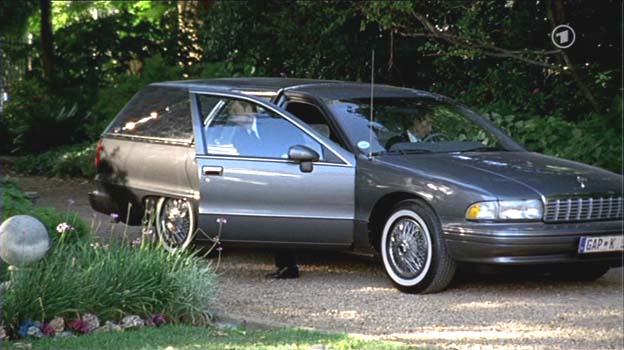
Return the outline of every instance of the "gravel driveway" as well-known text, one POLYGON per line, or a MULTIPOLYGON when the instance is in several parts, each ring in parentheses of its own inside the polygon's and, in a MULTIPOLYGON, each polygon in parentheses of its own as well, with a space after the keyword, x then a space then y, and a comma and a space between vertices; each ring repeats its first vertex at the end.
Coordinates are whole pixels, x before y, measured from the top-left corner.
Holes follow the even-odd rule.
MULTIPOLYGON (((430 348, 461 349, 622 349, 624 345, 624 298, 622 294, 622 268, 613 269, 604 277, 591 283, 553 282, 546 279, 515 274, 497 275, 477 275, 462 273, 447 292, 431 295, 409 295, 400 293, 391 286, 378 262, 347 255, 309 252, 300 256, 302 275, 298 280, 264 280, 263 275, 273 270, 272 256, 262 252, 226 249, 220 262, 221 292, 217 310, 223 313, 291 325, 311 327, 323 330, 356 333, 371 337, 398 340, 430 348)), ((66 209, 68 198, 75 199, 74 209, 89 221, 93 217, 85 194, 94 187, 90 182, 51 180, 35 177, 14 178, 25 191, 38 191, 41 197, 38 204, 66 209)), ((106 226, 106 216, 95 216, 106 226)))

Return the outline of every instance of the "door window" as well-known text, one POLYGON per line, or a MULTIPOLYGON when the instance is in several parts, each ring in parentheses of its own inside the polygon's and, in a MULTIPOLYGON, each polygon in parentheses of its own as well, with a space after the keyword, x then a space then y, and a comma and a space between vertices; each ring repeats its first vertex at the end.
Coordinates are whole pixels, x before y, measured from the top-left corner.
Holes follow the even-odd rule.
MULTIPOLYGON (((208 123, 206 130, 206 139, 208 154, 261 158, 282 159, 288 159, 288 149, 295 145, 305 145, 318 153, 321 160, 324 160, 323 146, 303 131, 281 116, 254 103, 241 99, 223 98, 219 110, 208 123)), ((202 100, 214 98, 209 96, 198 95, 200 105, 202 100)))

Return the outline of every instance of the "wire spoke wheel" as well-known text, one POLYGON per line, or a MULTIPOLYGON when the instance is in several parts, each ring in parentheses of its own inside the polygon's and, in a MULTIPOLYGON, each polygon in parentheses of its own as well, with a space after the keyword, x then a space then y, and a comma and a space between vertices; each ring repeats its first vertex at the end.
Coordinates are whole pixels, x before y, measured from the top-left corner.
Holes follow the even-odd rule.
POLYGON ((195 228, 196 223, 194 209, 191 203, 185 199, 171 198, 161 198, 158 203, 157 208, 157 230, 160 240, 166 249, 170 251, 183 250, 191 243, 195 228))
POLYGON ((419 223, 410 218, 402 218, 396 221, 390 234, 389 247, 389 256, 392 264, 396 271, 401 277, 409 279, 414 278, 422 273, 427 261, 429 243, 425 233, 419 223))
POLYGON ((427 206, 416 200, 407 200, 397 204, 386 220, 381 236, 381 245, 380 249, 385 270, 395 287, 404 292, 411 293, 433 293, 443 290, 450 282, 455 272, 455 263, 446 250, 439 222, 434 212, 427 206))

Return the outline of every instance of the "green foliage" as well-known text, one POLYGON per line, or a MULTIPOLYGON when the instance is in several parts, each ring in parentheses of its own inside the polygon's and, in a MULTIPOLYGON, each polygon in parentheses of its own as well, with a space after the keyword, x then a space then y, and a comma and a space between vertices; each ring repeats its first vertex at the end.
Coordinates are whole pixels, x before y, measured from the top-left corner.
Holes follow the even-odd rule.
MULTIPOLYGON (((24 87, 11 87, 13 101, 8 105, 6 127, 16 136, 15 145, 28 152, 44 150, 58 145, 95 140, 113 117, 140 88, 153 81, 230 76, 280 76, 369 81, 371 49, 375 50, 376 63, 374 73, 376 82, 418 88, 442 93, 487 112, 516 116, 517 123, 541 119, 554 122, 545 137, 527 136, 527 146, 595 164, 612 164, 613 142, 603 141, 589 152, 581 152, 580 146, 544 145, 545 140, 551 140, 561 121, 576 123, 560 127, 579 130, 577 134, 596 136, 604 129, 617 133, 614 138, 621 138, 621 96, 619 92, 621 71, 620 1, 606 0, 599 7, 587 2, 565 2, 562 10, 550 3, 556 18, 566 18, 583 37, 565 51, 580 79, 598 102, 601 117, 587 116, 594 110, 570 70, 560 71, 533 64, 531 59, 559 65, 563 62, 560 53, 554 52, 548 34, 552 28, 546 7, 549 2, 481 1, 460 3, 442 0, 425 1, 317 2, 239 2, 225 1, 194 3, 179 14, 180 3, 133 1, 57 2, 53 4, 57 74, 52 95, 31 80, 24 81, 24 87), (433 36, 414 14, 422 14, 444 36, 433 36), (192 24, 193 29, 183 28, 183 23, 192 24), (521 52, 524 60, 513 59, 521 52)), ((24 20, 29 17, 34 40, 32 58, 39 47, 37 2, 30 1, 14 6, 0 5, 0 18, 23 27, 24 20)), ((542 129, 532 129, 530 121, 527 131, 522 131, 523 123, 514 126, 514 135, 541 135, 542 129)), ((9 134, 0 118, 0 138, 9 134)), ((34 59, 34 79, 40 72, 39 60, 34 59)))
POLYGON ((89 233, 89 228, 85 222, 74 213, 70 211, 72 203, 68 203, 68 212, 60 212, 52 208, 46 207, 35 207, 30 200, 19 188, 15 183, 8 181, 2 181, 0 184, 3 188, 2 199, 3 203, 2 220, 17 215, 30 215, 36 218, 44 224, 50 236, 54 242, 62 240, 66 242, 76 242, 86 237, 89 233), (57 226, 62 223, 67 223, 74 229, 63 234, 57 231, 57 226))
POLYGON ((135 314, 145 318, 160 312, 175 322, 183 321, 200 325, 207 321, 206 307, 214 298, 216 281, 213 269, 198 256, 191 253, 170 254, 164 249, 147 244, 137 248, 123 242, 113 241, 106 245, 98 245, 82 242, 75 245, 57 244, 45 258, 35 266, 16 275, 9 290, 4 295, 4 320, 14 330, 25 320, 47 321, 56 316, 72 318, 85 313, 94 313, 106 320, 118 320, 127 314, 135 314))
MULTIPOLYGON (((319 344, 325 345, 327 349, 345 350, 356 349, 376 349, 380 350, 401 349, 420 349, 400 343, 380 341, 365 340, 344 334, 329 334, 298 329, 249 330, 239 329, 218 329, 214 327, 195 327, 180 325, 169 325, 157 328, 146 328, 135 331, 116 333, 99 333, 87 336, 66 338, 44 339, 31 341, 34 349, 51 349, 80 350, 87 349, 110 350, 161 350, 172 349, 181 350, 216 349, 280 350, 310 349, 319 344)), ((7 342, 3 344, 8 349, 20 349, 24 342, 20 344, 7 342)))
POLYGON ((38 1, 29 0, 24 1, 14 2, 4 1, 0 2, 0 34, 8 34, 21 36, 25 30, 28 23, 28 19, 36 12, 38 5, 38 1))
POLYGON ((71 143, 81 139, 83 134, 81 126, 89 116, 80 111, 77 102, 71 101, 67 102, 62 97, 48 93, 41 83, 35 80, 24 80, 14 85, 13 93, 10 101, 6 104, 3 115, 9 131, 14 136, 13 143, 19 150, 37 152, 54 146, 71 143))
POLYGON ((488 113, 487 116, 518 141, 532 151, 556 156, 598 166, 612 171, 616 173, 622 173, 622 131, 608 126, 603 115, 592 114, 586 119, 577 123, 570 122, 555 116, 548 117, 532 116, 521 118, 514 115, 507 115, 503 116, 497 113, 488 113))
POLYGON ((14 170, 20 173, 34 175, 55 176, 63 178, 68 177, 78 177, 93 178, 95 175, 95 166, 94 164, 96 145, 92 144, 75 144, 77 145, 64 146, 50 150, 46 152, 34 155, 27 155, 16 160, 14 164, 14 170))
POLYGON ((361 17, 356 3, 348 2, 334 2, 331 6, 318 2, 231 2, 223 1, 216 3, 201 13, 205 27, 198 34, 208 61, 224 61, 238 68, 245 67, 254 75, 360 80, 368 77, 369 68, 365 67, 370 55, 370 46, 375 30, 360 31, 361 17))

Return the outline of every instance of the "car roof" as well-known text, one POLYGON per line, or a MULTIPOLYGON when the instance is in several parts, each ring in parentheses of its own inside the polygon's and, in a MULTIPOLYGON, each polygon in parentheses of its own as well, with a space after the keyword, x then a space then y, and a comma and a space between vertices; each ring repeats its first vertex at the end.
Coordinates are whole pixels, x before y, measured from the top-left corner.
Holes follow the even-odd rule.
MULTIPOLYGON (((151 84, 154 85, 182 88, 193 90, 218 90, 265 93, 275 95, 281 91, 297 91, 310 94, 323 99, 339 99, 366 98, 370 97, 371 87, 369 83, 362 83, 332 80, 305 79, 291 78, 265 78, 256 77, 252 78, 227 78, 172 81, 151 84)), ((377 97, 441 97, 435 94, 419 90, 379 84, 374 86, 373 94, 377 97)))

